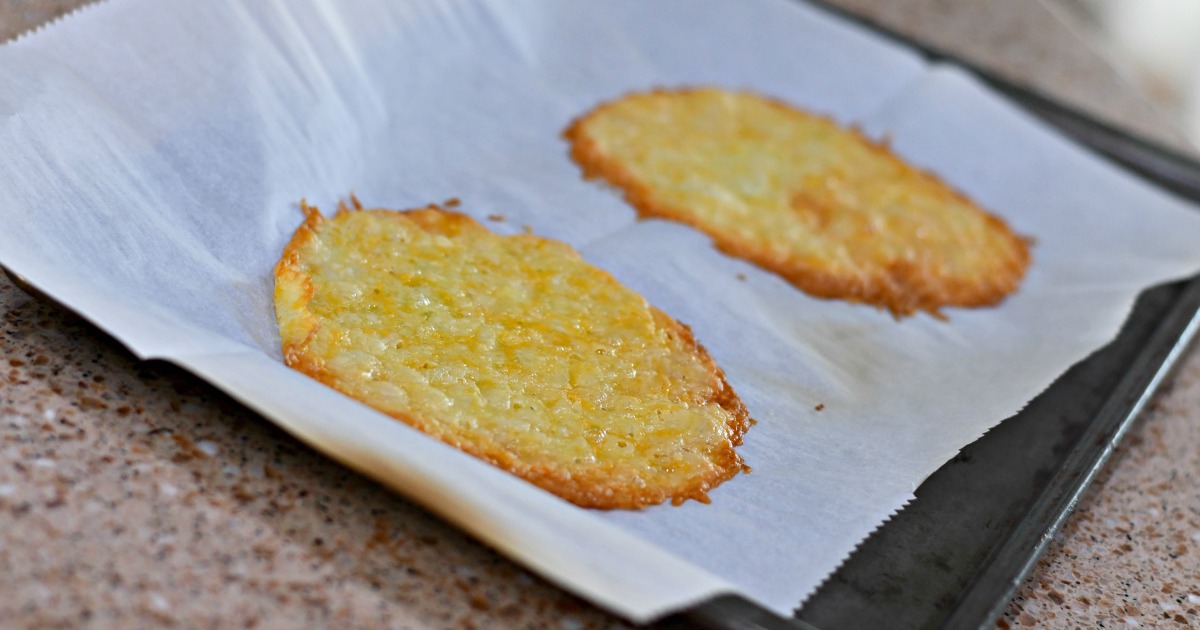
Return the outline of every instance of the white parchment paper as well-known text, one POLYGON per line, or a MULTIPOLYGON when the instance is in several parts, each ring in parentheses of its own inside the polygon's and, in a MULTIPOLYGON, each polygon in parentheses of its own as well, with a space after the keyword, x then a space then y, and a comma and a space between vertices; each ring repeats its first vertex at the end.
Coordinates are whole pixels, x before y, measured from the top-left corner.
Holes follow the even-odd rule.
POLYGON ((917 485, 962 447, 1020 408, 1067 368, 1112 338, 1141 289, 1200 270, 1200 214, 1102 164, 1038 126, 955 69, 926 66, 914 55, 793 1, 641 1, 492 3, 483 1, 227 2, 109 0, 0 49, 0 262, 105 329, 141 356, 169 359, 203 376, 316 448, 383 481, 563 586, 634 620, 645 620, 717 592, 739 592, 787 615, 872 531, 910 498, 917 485), (505 214, 499 232, 533 231, 564 240, 696 331, 758 420, 742 450, 753 470, 712 492, 713 503, 607 513, 581 510, 405 427, 282 366, 271 302, 273 264, 302 217, 296 203, 303 197, 327 209, 352 190, 368 205, 407 208, 458 197, 471 215, 505 214), (639 221, 613 191, 582 181, 559 134, 574 116, 627 91, 686 84, 752 89, 891 138, 898 153, 932 170, 1036 241, 1033 265, 1019 292, 996 309, 948 310, 948 323, 921 316, 898 321, 872 308, 810 298, 768 273, 715 251, 705 236, 674 223, 639 221))

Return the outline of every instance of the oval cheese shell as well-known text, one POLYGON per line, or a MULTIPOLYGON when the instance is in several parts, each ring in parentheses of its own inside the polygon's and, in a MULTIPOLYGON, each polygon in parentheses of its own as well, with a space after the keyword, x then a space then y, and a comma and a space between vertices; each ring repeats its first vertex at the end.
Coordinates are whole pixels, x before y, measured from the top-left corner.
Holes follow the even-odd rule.
POLYGON ((293 237, 276 269, 275 301, 285 360, 292 367, 438 439, 485 460, 583 507, 635 508, 667 501, 707 500, 707 491, 741 471, 744 463, 734 449, 752 420, 714 363, 687 328, 649 305, 645 299, 582 259, 565 244, 531 235, 499 236, 465 215, 433 207, 405 212, 342 209, 330 220, 306 205, 307 219, 293 237))
POLYGON ((603 179, 619 188, 640 214, 687 223, 709 234, 721 250, 772 270, 811 295, 874 304, 901 316, 924 310, 935 315, 945 306, 974 307, 996 304, 1016 289, 1030 261, 1028 241, 931 174, 908 165, 887 148, 827 119, 754 94, 711 89, 639 92, 602 105, 576 120, 564 133, 586 177, 603 179))

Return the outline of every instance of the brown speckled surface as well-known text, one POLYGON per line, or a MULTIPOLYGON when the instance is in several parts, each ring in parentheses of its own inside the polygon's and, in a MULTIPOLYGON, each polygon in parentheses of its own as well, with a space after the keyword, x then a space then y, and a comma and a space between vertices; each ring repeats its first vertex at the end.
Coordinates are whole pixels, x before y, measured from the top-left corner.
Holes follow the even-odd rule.
MULTIPOLYGON (((621 622, 540 580, 379 486, 319 456, 194 377, 161 362, 141 362, 76 316, 26 295, 0 276, 0 627, 509 627, 588 628, 622 626, 621 622)), ((1000 627, 1200 627, 1200 356, 1193 350, 1110 462, 1000 621, 1000 627)), ((838 0, 839 4, 972 58, 1157 138, 1180 142, 1166 120, 1033 1, 838 0)), ((80 4, 78 0, 0 0, 0 41, 80 4)))

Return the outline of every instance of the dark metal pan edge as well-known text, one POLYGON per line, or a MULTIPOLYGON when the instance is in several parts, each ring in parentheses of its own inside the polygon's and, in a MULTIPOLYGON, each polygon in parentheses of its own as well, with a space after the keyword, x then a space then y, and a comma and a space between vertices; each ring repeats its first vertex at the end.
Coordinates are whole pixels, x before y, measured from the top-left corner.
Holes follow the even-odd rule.
POLYGON ((1008 538, 984 563, 969 588, 945 622, 945 627, 993 626, 1037 561, 1159 386, 1171 371, 1200 328, 1200 279, 1189 281, 1096 417, 1079 438, 1075 446, 1064 459, 1058 474, 1050 480, 1045 490, 1008 538))

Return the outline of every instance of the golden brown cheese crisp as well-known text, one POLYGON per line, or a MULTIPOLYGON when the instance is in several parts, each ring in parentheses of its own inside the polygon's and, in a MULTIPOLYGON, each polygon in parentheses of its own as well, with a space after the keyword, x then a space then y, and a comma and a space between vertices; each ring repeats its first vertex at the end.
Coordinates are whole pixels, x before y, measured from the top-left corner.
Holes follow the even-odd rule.
POLYGON ((709 234, 721 250, 778 273, 795 286, 817 297, 838 298, 880 306, 899 316, 924 310, 938 317, 945 306, 973 307, 997 304, 1016 289, 1030 261, 1028 241, 931 174, 907 165, 887 148, 827 119, 754 94, 707 88, 638 92, 602 105, 573 122, 565 132, 573 157, 588 178, 600 178, 620 188, 641 216, 665 218, 689 224, 709 234))
POLYGON ((275 271, 275 303, 286 364, 424 432, 521 477, 580 506, 600 508, 636 508, 666 501, 707 500, 707 491, 743 470, 743 460, 735 450, 752 420, 708 354, 682 326, 561 243, 531 235, 499 236, 465 215, 434 207, 410 211, 362 210, 355 199, 355 211, 342 206, 331 220, 305 204, 306 220, 288 244, 275 271))

